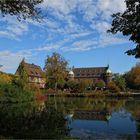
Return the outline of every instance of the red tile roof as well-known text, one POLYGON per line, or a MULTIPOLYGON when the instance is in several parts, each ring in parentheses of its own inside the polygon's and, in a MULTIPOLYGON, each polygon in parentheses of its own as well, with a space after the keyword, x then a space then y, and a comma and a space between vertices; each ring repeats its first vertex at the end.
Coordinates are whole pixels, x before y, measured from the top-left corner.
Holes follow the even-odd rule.
POLYGON ((24 63, 24 66, 26 71, 28 75, 28 76, 39 77, 41 78, 43 74, 43 72, 40 66, 33 64, 24 63))

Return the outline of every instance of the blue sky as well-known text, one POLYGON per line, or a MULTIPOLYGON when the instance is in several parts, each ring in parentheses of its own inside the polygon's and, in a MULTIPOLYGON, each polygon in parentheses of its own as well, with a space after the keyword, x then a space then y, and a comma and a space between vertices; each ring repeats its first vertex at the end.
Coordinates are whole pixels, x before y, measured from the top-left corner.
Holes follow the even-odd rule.
POLYGON ((44 65, 44 61, 47 55, 51 55, 53 51, 61 54, 65 59, 69 61, 70 66, 81 67, 89 67, 106 66, 109 64, 111 69, 115 73, 123 73, 131 69, 130 68, 140 61, 132 56, 127 56, 124 52, 131 48, 135 47, 132 41, 131 43, 128 38, 123 36, 119 32, 116 36, 105 32, 110 28, 111 24, 111 14, 118 12, 123 12, 125 9, 125 5, 124 0, 59 0, 44 0, 44 2, 39 6, 43 9, 45 16, 42 22, 33 21, 28 19, 29 20, 18 22, 16 17, 12 17, 8 15, 0 18, 0 62, 3 66, 1 69, 1 71, 12 73, 15 72, 21 60, 25 57, 26 61, 30 63, 34 63, 41 66, 43 69, 44 65))

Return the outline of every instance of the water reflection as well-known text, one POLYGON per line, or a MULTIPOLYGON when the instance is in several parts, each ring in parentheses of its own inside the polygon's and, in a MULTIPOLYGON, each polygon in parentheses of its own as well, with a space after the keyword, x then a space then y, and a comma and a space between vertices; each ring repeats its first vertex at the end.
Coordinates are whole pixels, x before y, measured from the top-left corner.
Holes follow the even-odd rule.
POLYGON ((92 139, 111 139, 115 138, 126 139, 140 139, 140 99, 104 99, 82 98, 68 98, 48 97, 47 101, 39 101, 30 103, 14 104, 0 104, 0 138, 38 138, 36 139, 49 138, 61 139, 75 137, 73 138, 92 139))
POLYGON ((36 139, 43 138, 60 138, 66 136, 67 131, 66 128, 66 122, 62 114, 52 107, 47 108, 45 107, 43 102, 35 102, 37 103, 13 104, 0 104, 0 138, 38 138, 36 139))
MULTIPOLYGON (((93 139, 98 138, 107 138, 111 139, 114 138, 131 139, 135 139, 139 138, 139 134, 140 132, 139 128, 140 108, 140 100, 138 99, 107 99, 75 98, 57 98, 56 102, 57 106, 57 110, 62 110, 65 115, 65 117, 68 121, 67 124, 70 131, 70 135, 75 137, 88 139, 87 138, 93 139)), ((53 100, 50 100, 47 104, 52 105, 53 100)))

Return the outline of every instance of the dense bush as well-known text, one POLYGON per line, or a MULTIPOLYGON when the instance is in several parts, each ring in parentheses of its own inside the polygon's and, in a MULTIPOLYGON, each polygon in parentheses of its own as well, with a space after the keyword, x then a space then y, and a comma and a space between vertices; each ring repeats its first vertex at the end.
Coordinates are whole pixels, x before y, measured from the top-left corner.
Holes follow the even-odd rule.
POLYGON ((99 88, 104 88, 105 86, 105 82, 102 80, 100 80, 94 85, 99 88))
POLYGON ((13 102, 21 102, 30 101, 34 99, 34 96, 32 92, 30 91, 24 90, 20 88, 13 84, 4 83, 2 84, 1 82, 0 87, 0 101, 13 102))
POLYGON ((115 74, 113 78, 113 82, 123 91, 125 91, 126 87, 126 83, 125 79, 123 75, 115 74))
POLYGON ((79 80, 81 81, 75 80, 71 80, 67 81, 67 82, 65 86, 71 93, 79 93, 83 92, 89 87, 89 83, 85 80, 79 80))
POLYGON ((108 90, 112 93, 116 93, 120 92, 120 90, 118 86, 113 82, 109 82, 107 85, 108 90))

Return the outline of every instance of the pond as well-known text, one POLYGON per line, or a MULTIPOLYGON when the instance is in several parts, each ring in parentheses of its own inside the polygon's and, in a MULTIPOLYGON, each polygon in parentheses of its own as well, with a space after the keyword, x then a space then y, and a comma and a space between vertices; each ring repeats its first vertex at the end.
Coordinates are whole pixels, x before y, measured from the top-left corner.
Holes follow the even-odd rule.
POLYGON ((0 104, 0 138, 57 138, 55 139, 62 138, 60 139, 69 138, 92 139, 140 139, 140 99, 135 99, 131 98, 125 99, 115 99, 107 98, 99 99, 89 98, 53 97, 47 97, 47 101, 43 101, 43 100, 30 103, 12 104, 0 104))

